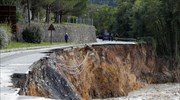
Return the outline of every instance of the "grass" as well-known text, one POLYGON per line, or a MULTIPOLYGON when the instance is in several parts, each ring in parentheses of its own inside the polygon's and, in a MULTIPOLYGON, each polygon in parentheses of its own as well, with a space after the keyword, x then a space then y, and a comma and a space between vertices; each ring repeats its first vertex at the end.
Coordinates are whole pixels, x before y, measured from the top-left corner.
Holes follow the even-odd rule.
POLYGON ((9 49, 23 48, 33 47, 46 46, 57 46, 58 44, 58 46, 71 45, 76 43, 66 43, 62 42, 56 43, 52 43, 52 44, 48 42, 43 42, 39 44, 33 43, 19 42, 11 42, 7 47, 2 50, 9 49))

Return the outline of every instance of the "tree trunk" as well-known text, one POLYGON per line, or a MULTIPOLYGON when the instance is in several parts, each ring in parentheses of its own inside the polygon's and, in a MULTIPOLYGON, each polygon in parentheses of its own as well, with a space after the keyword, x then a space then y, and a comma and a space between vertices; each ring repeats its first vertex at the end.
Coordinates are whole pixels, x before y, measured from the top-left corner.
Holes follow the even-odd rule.
POLYGON ((179 22, 175 23, 175 57, 177 61, 180 55, 179 52, 178 40, 179 38, 178 34, 179 30, 178 32, 178 27, 177 28, 176 26, 178 26, 178 23, 179 22))
POLYGON ((170 48, 170 56, 172 56, 173 57, 175 52, 174 51, 174 46, 175 42, 174 37, 174 32, 172 31, 172 27, 171 20, 169 20, 165 23, 167 23, 167 27, 165 28, 167 28, 167 32, 169 33, 166 33, 170 36, 166 38, 169 38, 170 42, 169 40, 170 44, 168 48, 170 48))
POLYGON ((54 22, 57 23, 58 23, 58 19, 59 21, 58 17, 58 13, 56 13, 58 12, 54 13, 54 18, 55 18, 54 22))
POLYGON ((49 4, 46 8, 46 18, 45 22, 49 23, 50 19, 50 11, 49 7, 50 9, 49 4))
POLYGON ((177 32, 175 32, 175 58, 178 59, 178 45, 177 36, 177 32))
POLYGON ((30 26, 30 20, 31 22, 30 17, 30 7, 29 0, 27 0, 27 4, 28 12, 28 22, 30 26))
POLYGON ((58 14, 58 23, 60 23, 60 14, 58 14))
POLYGON ((60 14, 60 23, 62 23, 62 18, 63 14, 61 12, 60 14))
POLYGON ((35 18, 35 9, 33 8, 31 9, 32 15, 31 21, 32 20, 36 19, 35 18))

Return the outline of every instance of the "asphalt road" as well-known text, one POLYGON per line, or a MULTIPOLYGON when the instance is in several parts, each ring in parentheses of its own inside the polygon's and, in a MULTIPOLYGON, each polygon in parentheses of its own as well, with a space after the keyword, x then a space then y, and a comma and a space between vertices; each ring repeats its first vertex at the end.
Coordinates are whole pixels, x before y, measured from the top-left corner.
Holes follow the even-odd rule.
POLYGON ((41 58, 47 55, 43 52, 47 52, 52 49, 63 48, 67 46, 62 46, 60 47, 54 47, 39 49, 29 50, 17 51, 4 53, 0 53, 0 100, 17 100, 17 98, 19 98, 18 94, 19 88, 14 88, 12 83, 11 80, 11 75, 15 73, 23 73, 23 74, 28 72, 29 70, 30 65, 37 61, 41 58))

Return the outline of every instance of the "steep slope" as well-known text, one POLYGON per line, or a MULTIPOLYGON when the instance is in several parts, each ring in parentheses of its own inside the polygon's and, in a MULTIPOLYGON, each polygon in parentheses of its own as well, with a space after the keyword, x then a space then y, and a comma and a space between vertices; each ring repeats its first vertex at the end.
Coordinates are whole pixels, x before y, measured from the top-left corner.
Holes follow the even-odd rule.
POLYGON ((41 96, 59 99, 75 99, 73 100, 81 99, 88 100, 92 98, 106 98, 124 96, 130 92, 141 88, 149 84, 154 83, 177 82, 180 76, 180 69, 170 71, 167 67, 166 64, 162 66, 157 66, 159 64, 155 54, 154 49, 150 46, 139 44, 107 44, 105 45, 100 45, 72 47, 63 49, 57 49, 52 51, 48 58, 45 58, 38 62, 34 64, 32 70, 26 83, 26 89, 24 89, 26 95, 32 95, 41 96))

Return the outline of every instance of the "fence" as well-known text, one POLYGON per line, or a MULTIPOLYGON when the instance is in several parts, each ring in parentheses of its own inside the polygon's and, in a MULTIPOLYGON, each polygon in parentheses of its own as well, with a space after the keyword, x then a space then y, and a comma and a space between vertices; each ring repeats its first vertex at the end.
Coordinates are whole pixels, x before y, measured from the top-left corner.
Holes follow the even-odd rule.
POLYGON ((73 23, 82 24, 93 25, 93 23, 94 23, 92 18, 87 18, 73 17, 68 17, 67 19, 67 23, 73 23))

